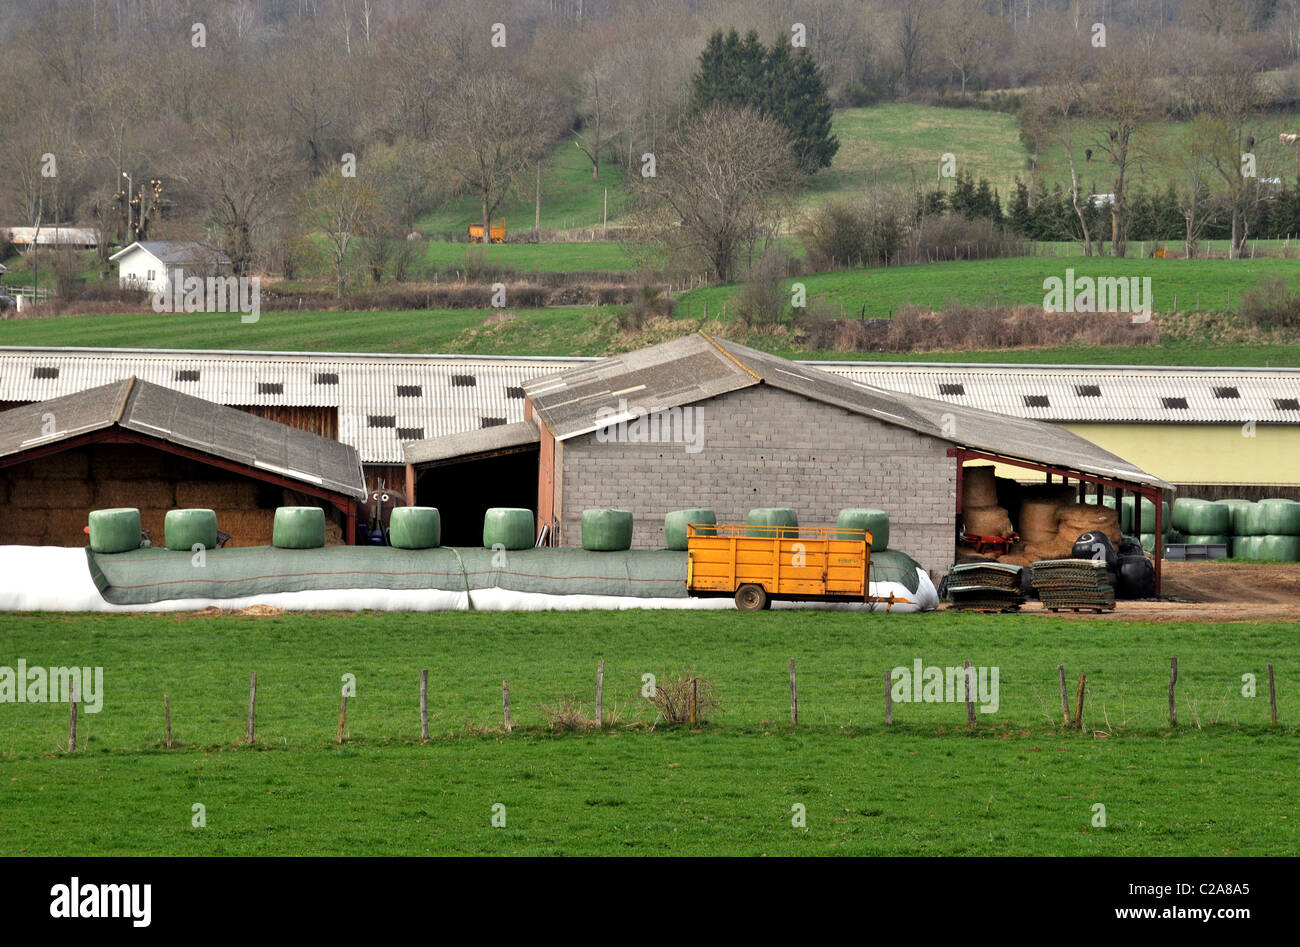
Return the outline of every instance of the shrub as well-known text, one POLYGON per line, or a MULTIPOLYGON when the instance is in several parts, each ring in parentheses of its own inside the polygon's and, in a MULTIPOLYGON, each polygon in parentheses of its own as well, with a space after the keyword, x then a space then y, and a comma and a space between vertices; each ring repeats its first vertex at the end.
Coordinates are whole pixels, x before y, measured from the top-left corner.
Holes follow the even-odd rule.
POLYGON ((1300 291, 1293 290, 1280 275, 1265 279, 1243 295, 1240 311, 1241 318, 1249 325, 1261 328, 1291 328, 1300 326, 1300 291))
POLYGON ((737 315, 747 326, 770 326, 784 320, 789 306, 789 297, 784 280, 790 271, 791 263, 789 255, 776 248, 769 248, 763 252, 758 261, 751 266, 744 282, 734 301, 737 315))
POLYGON ((864 207, 844 200, 836 199, 812 211, 798 229, 807 261, 815 271, 852 266, 868 258, 870 238, 870 224, 864 207))
POLYGON ((669 724, 688 724, 692 722, 691 711, 692 690, 695 694, 695 722, 702 723, 713 713, 721 712, 722 708, 714 693, 714 685, 707 679, 700 677, 690 670, 662 674, 657 677, 653 695, 649 698, 658 711, 657 719, 669 724))
POLYGON ((1028 247, 1026 242, 1010 234, 986 218, 967 219, 960 214, 947 213, 923 219, 914 232, 916 262, 936 262, 954 260, 985 259, 1028 255, 1028 247))
POLYGON ((647 284, 642 287, 639 299, 622 307, 617 314, 618 326, 624 331, 638 331, 648 320, 659 317, 671 318, 676 303, 666 294, 656 287, 647 284))
POLYGON ((563 733, 569 731, 581 731, 595 729, 599 726, 599 722, 586 714, 581 702, 575 695, 565 695, 557 699, 555 703, 542 705, 542 711, 547 720, 547 729, 553 733, 563 733))

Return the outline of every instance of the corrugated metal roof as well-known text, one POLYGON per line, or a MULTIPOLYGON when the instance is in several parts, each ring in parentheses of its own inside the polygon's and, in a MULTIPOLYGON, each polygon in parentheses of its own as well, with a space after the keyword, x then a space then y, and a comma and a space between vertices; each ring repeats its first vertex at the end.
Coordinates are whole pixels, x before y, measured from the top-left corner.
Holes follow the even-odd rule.
POLYGON ((350 445, 178 392, 173 389, 131 377, 80 392, 0 412, 0 456, 14 455, 85 433, 116 426, 351 497, 362 498, 367 494, 358 453, 350 445))
MULTIPOLYGON (((569 369, 594 366, 600 358, 552 357, 193 351, 0 347, 0 401, 37 401, 133 376, 225 405, 324 406, 338 408, 340 438, 356 447, 365 463, 403 463, 402 443, 522 421, 524 381, 569 369)), ((1074 366, 819 361, 798 363, 872 386, 1022 418, 1058 422, 1215 423, 1300 424, 1300 369, 1074 366)), ((636 373, 638 354, 617 356, 629 375, 636 373)), ((700 385, 699 378, 684 375, 677 386, 700 385)))
POLYGON ((339 439, 357 448, 364 463, 403 464, 402 443, 523 421, 523 381, 591 360, 582 359, 501 359, 449 356, 340 356, 280 353, 220 353, 187 351, 43 350, 0 350, 0 401, 39 401, 106 384, 132 375, 215 403, 233 406, 291 405, 338 408, 339 439))
POLYGON ((407 463, 419 464, 501 450, 540 442, 540 430, 534 421, 530 420, 491 427, 482 430, 448 435, 404 444, 404 455, 407 463))
POLYGON ((1057 422, 1217 423, 1300 424, 1300 369, 1176 368, 1115 368, 1100 366, 992 366, 840 362, 826 365, 826 370, 871 385, 1011 415, 1057 422))
POLYGON ((1017 418, 876 387, 726 341, 698 334, 532 381, 525 387, 537 416, 560 441, 616 422, 705 400, 730 391, 765 384, 925 434, 953 444, 1006 457, 1164 487, 1163 481, 1062 427, 1034 420, 1017 418))

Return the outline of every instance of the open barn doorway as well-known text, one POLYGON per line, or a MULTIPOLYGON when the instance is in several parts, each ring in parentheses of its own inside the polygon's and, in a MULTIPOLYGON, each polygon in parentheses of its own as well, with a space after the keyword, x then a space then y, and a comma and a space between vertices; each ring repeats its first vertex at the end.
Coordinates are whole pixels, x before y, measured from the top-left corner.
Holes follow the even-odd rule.
POLYGON ((481 547, 484 515, 490 507, 514 507, 531 509, 536 520, 538 488, 538 445, 531 445, 486 455, 472 455, 417 468, 414 504, 439 508, 442 528, 442 545, 481 547))

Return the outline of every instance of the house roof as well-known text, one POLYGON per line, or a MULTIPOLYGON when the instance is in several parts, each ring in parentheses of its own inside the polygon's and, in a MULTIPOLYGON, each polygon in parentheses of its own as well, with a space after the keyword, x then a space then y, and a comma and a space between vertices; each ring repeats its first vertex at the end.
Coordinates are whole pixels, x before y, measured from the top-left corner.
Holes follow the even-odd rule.
POLYGON ((726 393, 764 384, 921 433, 952 444, 1005 457, 1161 487, 1169 485, 1132 464, 1061 427, 1040 421, 1013 417, 877 387, 707 335, 697 334, 531 381, 524 386, 535 413, 559 441, 572 438, 624 420, 706 400, 726 393))
POLYGON ((138 249, 147 252, 164 265, 175 265, 194 263, 228 265, 232 262, 229 257, 216 248, 199 242, 187 241, 136 241, 108 258, 114 262, 138 249))
POLYGON ((84 434, 117 427, 359 500, 367 494, 357 451, 349 445, 131 377, 94 388, 0 412, 0 458, 20 454, 84 434), (46 425, 52 421, 57 430, 46 434, 46 425))
POLYGON ((535 421, 528 420, 509 424, 499 425, 463 433, 454 433, 404 444, 403 449, 406 462, 412 464, 426 464, 454 458, 466 458, 472 455, 496 452, 540 442, 540 431, 535 421))

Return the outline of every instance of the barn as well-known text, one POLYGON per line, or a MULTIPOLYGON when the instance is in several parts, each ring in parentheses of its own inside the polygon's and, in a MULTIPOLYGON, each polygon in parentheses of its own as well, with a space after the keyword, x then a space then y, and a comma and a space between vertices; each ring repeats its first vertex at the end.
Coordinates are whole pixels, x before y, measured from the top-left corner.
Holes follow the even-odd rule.
POLYGON ((525 384, 525 420, 486 437, 452 435, 406 445, 409 489, 421 504, 459 507, 467 517, 480 516, 479 497, 494 493, 483 485, 510 484, 516 491, 523 475, 519 457, 535 463, 535 509, 546 542, 578 546, 581 515, 586 508, 631 509, 635 518, 634 548, 663 547, 663 516, 672 510, 697 507, 714 509, 720 521, 743 521, 752 507, 791 507, 808 524, 833 523, 842 507, 876 507, 889 512, 892 546, 907 552, 937 576, 953 563, 965 465, 995 463, 1017 468, 1022 475, 1076 490, 1129 492, 1157 499, 1170 485, 1062 427, 914 396, 852 380, 703 334, 698 334, 534 379, 525 384))
POLYGON ((325 509, 336 544, 354 536, 358 508, 366 493, 357 450, 339 442, 131 377, 110 384, 0 412, 0 544, 84 546, 83 531, 90 509, 138 507, 151 540, 161 545, 165 513, 172 508, 210 508, 217 511, 219 529, 231 537, 230 545, 269 544, 275 508, 282 505, 317 505, 325 509))
MULTIPOLYGON (((358 450, 370 486, 399 484, 405 476, 404 444, 508 426, 524 421, 524 382, 549 374, 596 364, 592 358, 424 354, 418 355, 0 347, 0 410, 68 394, 131 376, 351 444, 358 450)), ((1171 484, 1185 497, 1300 497, 1300 369, 1257 368, 819 361, 799 362, 853 381, 918 397, 1061 426, 1171 484)), ((1005 467, 1002 476, 1024 476, 1005 467)))

